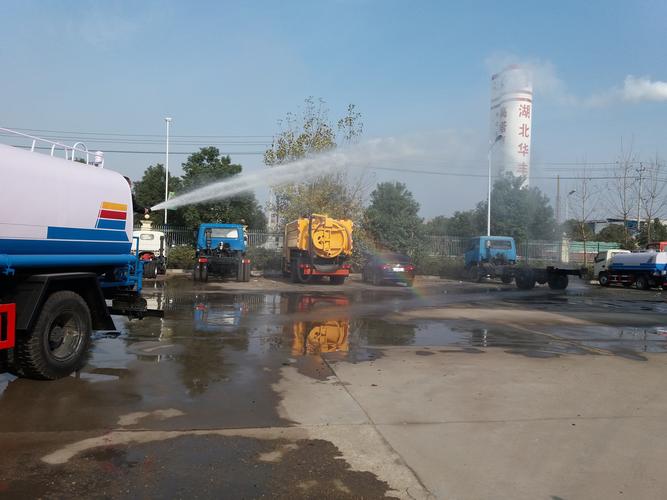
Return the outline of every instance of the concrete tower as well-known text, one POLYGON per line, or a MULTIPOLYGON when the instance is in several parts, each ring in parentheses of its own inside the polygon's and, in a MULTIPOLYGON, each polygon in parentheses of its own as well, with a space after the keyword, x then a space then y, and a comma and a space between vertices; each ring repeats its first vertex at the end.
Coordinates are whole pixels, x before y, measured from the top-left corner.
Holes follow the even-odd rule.
POLYGON ((512 65, 492 76, 490 145, 494 145, 491 150, 491 163, 494 174, 498 175, 503 172, 511 172, 516 176, 524 176, 526 180, 524 186, 529 185, 532 129, 532 80, 530 72, 526 69, 516 65, 512 65), (494 144, 498 135, 503 138, 494 144))

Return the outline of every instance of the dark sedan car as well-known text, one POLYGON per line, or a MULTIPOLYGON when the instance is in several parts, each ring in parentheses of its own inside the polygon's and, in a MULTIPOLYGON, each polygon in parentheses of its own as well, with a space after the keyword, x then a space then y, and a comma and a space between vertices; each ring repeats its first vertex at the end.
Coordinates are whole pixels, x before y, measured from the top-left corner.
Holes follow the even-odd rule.
POLYGON ((415 267, 410 258, 405 255, 394 253, 387 253, 374 256, 368 260, 362 271, 362 281, 369 282, 379 286, 385 282, 404 283, 408 286, 412 286, 415 278, 415 267))

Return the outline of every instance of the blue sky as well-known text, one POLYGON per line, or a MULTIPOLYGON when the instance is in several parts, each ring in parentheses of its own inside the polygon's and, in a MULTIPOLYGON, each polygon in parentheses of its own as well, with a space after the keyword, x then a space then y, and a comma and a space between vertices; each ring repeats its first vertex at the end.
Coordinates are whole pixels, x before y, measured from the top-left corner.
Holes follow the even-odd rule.
MULTIPOLYGON (((164 134, 164 116, 173 116, 172 135, 273 135, 284 113, 297 110, 307 95, 326 99, 334 118, 343 112, 347 103, 355 103, 363 115, 365 137, 379 137, 445 130, 459 132, 471 154, 461 165, 444 164, 436 168, 486 172, 484 146, 488 138, 490 74, 510 61, 528 64, 535 72, 532 172, 538 178, 574 172, 552 169, 548 162, 614 161, 622 139, 642 158, 667 154, 667 91, 660 85, 667 80, 667 1, 535 2, 465 2, 332 1, 236 2, 38 2, 5 0, 0 18, 0 58, 3 70, 0 80, 0 126, 65 131, 135 134, 164 134), (633 94, 625 82, 629 74, 641 80, 645 93, 633 94)), ((370 179, 405 181, 422 205, 422 215, 429 217, 471 207, 485 196, 485 180, 376 171, 370 179)), ((109 153, 106 166, 138 178, 145 167, 165 159, 161 154, 130 155, 109 153)), ((163 150, 163 144, 120 145, 91 143, 89 148, 163 150)), ((262 168, 260 155, 231 156, 248 170, 262 168)), ((553 196, 555 181, 537 178, 534 183, 553 196)), ((262 151, 262 145, 229 145, 228 151, 262 151)), ((176 170, 185 157, 173 156, 170 161, 176 170)), ((186 151, 190 146, 173 146, 171 150, 186 151)))

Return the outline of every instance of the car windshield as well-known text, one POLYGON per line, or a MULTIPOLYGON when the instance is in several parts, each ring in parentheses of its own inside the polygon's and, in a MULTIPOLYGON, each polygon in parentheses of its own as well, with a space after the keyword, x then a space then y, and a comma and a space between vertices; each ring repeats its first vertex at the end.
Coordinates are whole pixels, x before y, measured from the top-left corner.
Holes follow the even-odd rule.
POLYGON ((237 228, 211 228, 211 237, 213 238, 234 239, 238 239, 239 233, 237 228))
POLYGON ((384 254, 380 256, 379 255, 378 260, 382 262, 397 263, 406 263, 410 261, 409 257, 405 255, 401 254, 384 254))
POLYGON ((490 248, 493 249, 501 249, 508 250, 512 248, 512 244, 511 240, 490 240, 490 248))

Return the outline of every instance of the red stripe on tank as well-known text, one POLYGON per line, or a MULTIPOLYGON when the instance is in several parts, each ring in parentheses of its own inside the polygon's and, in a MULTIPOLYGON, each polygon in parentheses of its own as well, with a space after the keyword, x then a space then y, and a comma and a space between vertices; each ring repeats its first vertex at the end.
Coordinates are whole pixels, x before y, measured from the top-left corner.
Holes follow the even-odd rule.
POLYGON ((126 212, 122 212, 107 210, 100 210, 99 217, 100 218, 113 219, 118 220, 122 220, 126 219, 126 212))

